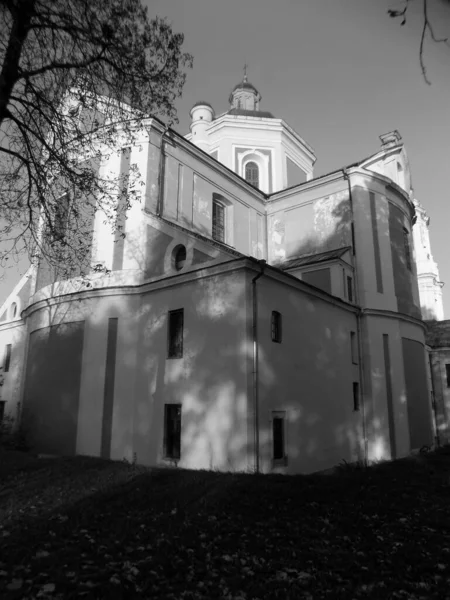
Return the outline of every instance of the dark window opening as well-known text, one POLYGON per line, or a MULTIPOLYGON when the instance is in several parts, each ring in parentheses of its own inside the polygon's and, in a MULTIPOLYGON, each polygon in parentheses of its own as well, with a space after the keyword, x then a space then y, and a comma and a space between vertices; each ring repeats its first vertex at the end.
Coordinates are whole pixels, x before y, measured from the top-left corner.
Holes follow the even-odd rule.
POLYGON ((59 241, 63 240, 66 234, 69 213, 70 197, 68 193, 64 193, 59 199, 58 197, 55 210, 54 227, 54 239, 59 241))
POLYGON ((17 314, 17 303, 13 303, 11 306, 11 318, 15 318, 17 314))
POLYGON ((353 284, 352 277, 348 276, 347 277, 347 290, 348 298, 349 302, 353 302, 353 284))
POLYGON ((358 411, 360 408, 359 387, 359 383, 357 382, 353 382, 353 406, 354 411, 358 411))
POLYGON ((278 415, 274 415, 272 422, 273 444, 273 460, 280 460, 285 458, 285 444, 284 425, 285 417, 278 415))
POLYGON ((407 269, 411 271, 412 270, 411 257, 411 252, 409 240, 409 234, 408 230, 404 229, 403 230, 403 237, 404 247, 405 261, 407 269))
POLYGON ((5 347, 4 364, 4 371, 5 373, 9 371, 10 367, 11 354, 12 346, 11 344, 7 344, 5 347))
POLYGON ((245 180, 255 187, 259 187, 259 169, 258 165, 254 162, 248 162, 245 166, 245 180))
POLYGON ((5 407, 6 403, 5 401, 0 401, 0 424, 1 424, 4 418, 5 411, 5 407))
POLYGON ((273 342, 281 343, 282 339, 282 315, 276 311, 272 311, 271 324, 271 338, 273 342))
POLYGON ((351 353, 352 363, 354 364, 358 364, 357 340, 356 336, 356 332, 351 331, 350 333, 351 349, 351 353))
POLYGON ((186 257, 186 247, 182 245, 180 245, 175 249, 174 254, 174 262, 175 268, 177 271, 182 269, 185 265, 186 257))
POLYGON ((167 458, 179 459, 181 454, 181 404, 165 404, 164 427, 164 453, 167 458))
POLYGON ((183 336, 184 314, 184 309, 180 309, 173 311, 169 311, 168 326, 168 358, 181 358, 183 355, 183 336))
POLYGON ((212 237, 216 240, 221 242, 225 242, 225 206, 220 202, 216 200, 213 200, 213 205, 212 228, 212 237))
POLYGON ((446 371, 446 375, 447 387, 450 387, 450 364, 445 364, 446 371))

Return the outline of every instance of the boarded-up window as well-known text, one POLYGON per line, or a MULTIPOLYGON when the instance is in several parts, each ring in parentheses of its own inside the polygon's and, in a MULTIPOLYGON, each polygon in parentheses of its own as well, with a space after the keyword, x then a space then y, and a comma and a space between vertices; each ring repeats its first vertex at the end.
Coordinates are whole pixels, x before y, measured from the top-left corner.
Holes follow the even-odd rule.
POLYGON ((183 355, 183 337, 184 315, 184 309, 180 309, 178 310, 170 311, 168 321, 168 358, 181 358, 183 355))
POLYGON ((164 427, 164 453, 167 458, 179 459, 181 454, 181 404, 165 404, 164 427))

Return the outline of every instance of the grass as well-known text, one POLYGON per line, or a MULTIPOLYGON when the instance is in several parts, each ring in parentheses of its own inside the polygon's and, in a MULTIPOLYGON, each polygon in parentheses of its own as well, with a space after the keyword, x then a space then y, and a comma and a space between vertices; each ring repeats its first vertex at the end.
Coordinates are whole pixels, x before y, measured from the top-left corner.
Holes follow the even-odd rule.
POLYGON ((392 599, 450 599, 450 454, 439 452, 364 469, 342 468, 337 474, 289 477, 245 475, 171 469, 149 469, 91 458, 41 459, 9 451, 0 455, 0 598, 99 598, 246 599, 392 599))

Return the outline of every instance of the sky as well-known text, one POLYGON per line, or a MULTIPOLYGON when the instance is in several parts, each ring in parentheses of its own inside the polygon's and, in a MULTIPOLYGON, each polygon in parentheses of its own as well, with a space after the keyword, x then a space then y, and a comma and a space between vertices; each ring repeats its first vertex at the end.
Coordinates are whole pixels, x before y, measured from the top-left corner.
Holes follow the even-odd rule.
MULTIPOLYGON (((198 99, 210 102, 218 115, 228 110, 228 96, 235 84, 242 80, 244 63, 248 63, 248 78, 262 95, 261 108, 286 121, 313 147, 317 156, 315 176, 349 165, 376 152, 380 145, 379 135, 397 129, 403 138, 409 158, 415 195, 430 215, 431 249, 439 267, 441 280, 447 284, 443 287, 445 317, 450 319, 450 187, 448 183, 450 168, 450 48, 428 41, 425 46, 425 60, 431 85, 425 83, 418 63, 422 19, 421 0, 411 1, 406 25, 402 27, 399 20, 388 17, 387 9, 403 7, 402 1, 392 0, 145 0, 150 15, 167 16, 175 32, 181 32, 185 35, 184 49, 195 57, 193 69, 189 70, 182 98, 177 103, 179 122, 174 128, 182 134, 189 133, 189 110, 198 99)), ((438 35, 450 34, 450 7, 441 0, 428 0, 431 20, 438 35)), ((0 286, 0 299, 18 280, 17 269, 12 269, 0 286)))

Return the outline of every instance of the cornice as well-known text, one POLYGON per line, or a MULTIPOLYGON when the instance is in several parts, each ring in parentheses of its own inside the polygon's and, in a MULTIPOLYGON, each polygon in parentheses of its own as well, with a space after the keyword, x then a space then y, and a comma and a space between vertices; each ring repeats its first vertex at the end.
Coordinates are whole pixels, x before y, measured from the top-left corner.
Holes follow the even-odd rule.
MULTIPOLYGON (((22 318, 18 320, 11 321, 5 322, 0 324, 0 331, 2 331, 10 329, 14 329, 25 325, 24 318, 24 316, 22 316, 22 318)), ((24 315, 26 309, 21 313, 24 315)))
POLYGON ((252 186, 243 178, 200 148, 173 130, 170 130, 171 135, 174 135, 177 139, 178 146, 184 150, 188 154, 198 160, 203 164, 211 168, 215 171, 221 173, 227 180, 231 181, 239 187, 250 193, 259 200, 265 201, 267 197, 265 193, 258 190, 252 186))
POLYGON ((250 262, 254 260, 250 258, 236 258, 217 264, 190 270, 184 273, 178 273, 155 278, 140 284, 130 285, 120 285, 100 287, 65 293, 44 298, 30 304, 22 313, 22 317, 24 320, 29 317, 35 312, 42 309, 67 302, 78 301, 122 295, 127 296, 141 295, 162 289, 167 289, 201 279, 237 270, 241 267, 238 262, 250 262))
POLYGON ((365 309, 361 309, 361 316, 373 316, 383 318, 387 318, 404 321, 417 326, 421 327, 424 331, 427 329, 425 323, 420 319, 407 315, 404 313, 396 312, 383 309, 363 308, 365 309))
POLYGON ((318 177, 282 190, 270 194, 267 201, 268 204, 279 200, 286 199, 301 192, 308 190, 341 180, 343 180, 343 174, 342 169, 318 177))

